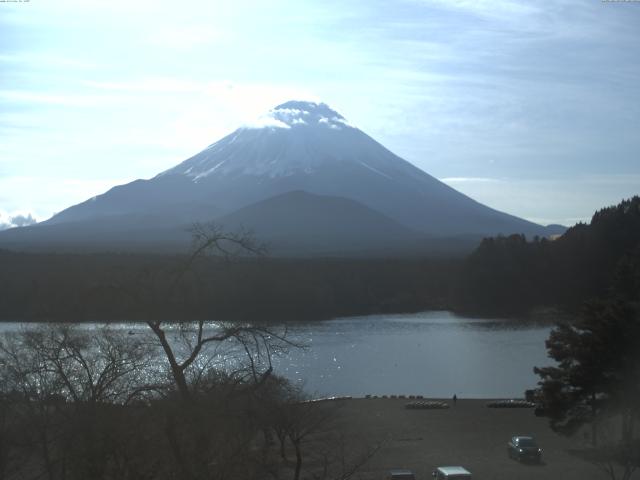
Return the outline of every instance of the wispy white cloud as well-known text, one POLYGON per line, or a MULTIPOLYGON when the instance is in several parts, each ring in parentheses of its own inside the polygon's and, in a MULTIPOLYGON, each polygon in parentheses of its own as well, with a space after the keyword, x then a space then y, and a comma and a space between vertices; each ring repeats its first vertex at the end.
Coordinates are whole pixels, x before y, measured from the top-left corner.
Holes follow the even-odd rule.
POLYGON ((544 6, 543 4, 539 4, 512 0, 419 0, 427 5, 436 6, 444 9, 467 13, 484 18, 514 21, 516 19, 539 13, 544 6))
POLYGON ((3 230, 11 228, 28 226, 37 223, 37 220, 33 217, 31 213, 15 213, 9 214, 5 212, 0 211, 0 230, 3 230))

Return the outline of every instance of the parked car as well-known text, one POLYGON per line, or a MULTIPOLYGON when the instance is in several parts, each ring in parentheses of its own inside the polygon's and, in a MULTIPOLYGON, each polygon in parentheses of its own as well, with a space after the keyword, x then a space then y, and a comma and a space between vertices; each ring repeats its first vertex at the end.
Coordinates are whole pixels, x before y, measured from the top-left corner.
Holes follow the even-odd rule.
POLYGON ((463 467, 459 466, 444 466, 438 468, 432 472, 432 476, 433 476, 435 480, 471 480, 472 477, 470 472, 463 467))
POLYGON ((519 461, 527 461, 540 462, 542 457, 542 450, 532 436, 513 436, 507 445, 507 453, 510 458, 514 458, 519 461))
POLYGON ((403 469, 391 469, 387 478, 390 480, 415 480, 415 475, 411 470, 403 469))

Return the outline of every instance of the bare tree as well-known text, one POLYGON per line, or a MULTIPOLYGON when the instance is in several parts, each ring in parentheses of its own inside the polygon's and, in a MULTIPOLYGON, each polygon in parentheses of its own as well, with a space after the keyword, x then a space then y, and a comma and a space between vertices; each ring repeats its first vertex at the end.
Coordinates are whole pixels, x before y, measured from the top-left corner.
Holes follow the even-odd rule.
MULTIPOLYGON (((168 402, 164 417, 164 434, 179 476, 186 479, 232 478, 249 475, 247 459, 252 457, 250 450, 259 427, 254 417, 245 415, 249 411, 245 406, 273 373, 272 356, 294 345, 287 337, 286 328, 274 328, 266 325, 247 322, 211 322, 203 318, 186 322, 177 317, 172 324, 161 318, 147 318, 146 323, 157 340, 168 364, 170 374, 180 402, 168 402), (224 379, 227 391, 221 398, 212 388, 222 386, 209 381, 224 379), (228 403, 229 395, 235 391, 235 404, 228 403)), ((213 293, 206 291, 207 285, 201 275, 208 268, 214 268, 221 262, 235 261, 240 255, 261 256, 265 251, 247 232, 229 233, 214 224, 195 224, 192 230, 193 245, 191 254, 169 276, 172 280, 164 284, 164 296, 178 306, 182 302, 186 310, 195 288, 200 290, 198 299, 213 293)))
MULTIPOLYGON (((255 384, 259 384, 274 371, 271 362, 272 354, 294 344, 286 338, 286 329, 278 332, 274 328, 253 323, 225 322, 209 322, 204 319, 177 324, 175 343, 168 337, 171 326, 161 319, 147 319, 146 323, 158 340, 169 366, 174 383, 182 399, 190 400, 194 384, 189 383, 189 369, 199 366, 211 367, 210 357, 203 361, 200 357, 204 350, 224 344, 230 344, 240 349, 248 363, 246 370, 255 384)), ((215 223, 195 224, 192 228, 192 251, 184 263, 174 273, 166 295, 177 299, 186 298, 181 286, 189 276, 193 280, 190 285, 203 283, 198 271, 198 263, 207 257, 213 256, 229 261, 241 255, 259 256, 265 254, 265 248, 255 242, 250 233, 243 231, 237 233, 225 231, 215 223)))
POLYGON ((112 462, 113 447, 118 441, 112 427, 117 425, 121 407, 132 400, 134 392, 144 391, 139 387, 148 375, 150 356, 144 344, 121 333, 108 329, 90 332, 71 325, 47 325, 8 335, 0 340, 0 375, 4 397, 12 399, 14 419, 20 426, 21 436, 15 450, 23 452, 31 460, 22 462, 34 477, 43 476, 52 480, 60 478, 101 478, 101 474, 112 462))
POLYGON ((348 435, 341 426, 343 400, 333 400, 309 401, 301 390, 290 385, 282 385, 278 405, 268 405, 268 410, 272 417, 273 427, 280 441, 278 448, 280 457, 287 463, 286 444, 291 444, 294 456, 292 480, 299 480, 304 472, 307 477, 317 480, 346 480, 353 477, 377 452, 382 446, 382 442, 372 444, 370 439, 360 439, 352 434, 348 435))

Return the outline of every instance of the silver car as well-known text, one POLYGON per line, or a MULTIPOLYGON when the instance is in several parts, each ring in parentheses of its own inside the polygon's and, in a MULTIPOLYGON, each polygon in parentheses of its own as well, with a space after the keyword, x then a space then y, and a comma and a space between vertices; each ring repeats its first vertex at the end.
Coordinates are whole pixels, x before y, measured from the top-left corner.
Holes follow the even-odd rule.
POLYGON ((463 467, 459 466, 443 466, 438 468, 431 473, 435 480, 471 480, 472 477, 469 471, 463 467))

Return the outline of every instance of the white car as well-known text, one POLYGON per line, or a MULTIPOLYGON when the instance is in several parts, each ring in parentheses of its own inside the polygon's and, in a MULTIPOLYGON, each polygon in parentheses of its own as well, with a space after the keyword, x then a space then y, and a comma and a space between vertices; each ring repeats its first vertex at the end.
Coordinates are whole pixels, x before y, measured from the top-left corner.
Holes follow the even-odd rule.
POLYGON ((432 474, 435 480, 471 480, 472 476, 470 472, 463 467, 459 466, 444 466, 442 467, 438 467, 432 474))

